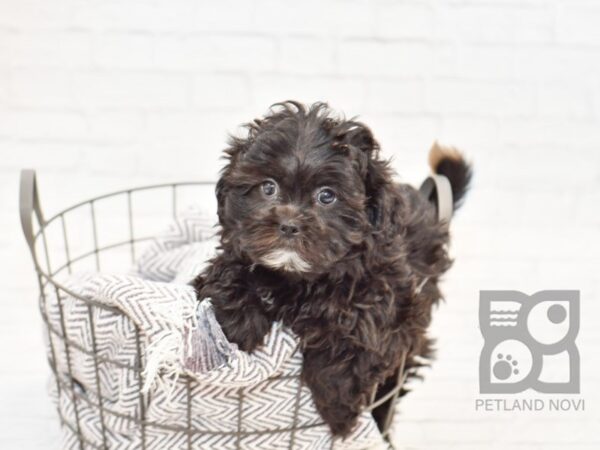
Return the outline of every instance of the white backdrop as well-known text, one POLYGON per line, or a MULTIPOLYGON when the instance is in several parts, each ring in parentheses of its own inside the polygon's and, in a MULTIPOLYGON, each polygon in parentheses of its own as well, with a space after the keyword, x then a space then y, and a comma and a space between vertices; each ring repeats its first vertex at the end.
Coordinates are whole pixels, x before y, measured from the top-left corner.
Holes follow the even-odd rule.
POLYGON ((24 167, 37 168, 44 210, 50 213, 90 196, 130 186, 173 180, 216 179, 227 131, 265 112, 270 104, 279 100, 326 101, 349 116, 357 115, 371 127, 403 180, 417 184, 427 173, 426 153, 434 138, 460 147, 473 159, 476 174, 473 189, 453 226, 456 263, 445 283, 447 302, 438 309, 432 333, 439 339, 439 358, 423 383, 404 401, 396 435, 399 448, 598 449, 600 359, 598 355, 600 306, 600 2, 575 0, 319 1, 231 0, 208 2, 193 0, 60 0, 54 1, 0 0, 0 287, 4 296, 0 308, 0 448, 57 448, 58 423, 44 390, 48 369, 44 359, 35 292, 35 278, 17 220, 18 171, 24 167), (482 343, 477 317, 479 289, 518 289, 528 293, 551 288, 582 289, 582 325, 578 339, 582 368, 582 397, 586 402, 586 412, 476 413, 478 358, 482 343))

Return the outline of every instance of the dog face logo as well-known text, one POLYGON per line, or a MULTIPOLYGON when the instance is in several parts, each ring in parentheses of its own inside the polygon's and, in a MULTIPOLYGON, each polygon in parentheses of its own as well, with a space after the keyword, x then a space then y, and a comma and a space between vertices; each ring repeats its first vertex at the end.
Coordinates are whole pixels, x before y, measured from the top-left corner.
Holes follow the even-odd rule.
POLYGON ((579 328, 579 291, 563 290, 559 291, 540 291, 531 296, 515 291, 480 291, 479 321, 484 343, 480 358, 479 376, 481 393, 518 393, 530 388, 542 393, 580 393, 579 353, 575 341, 579 328))

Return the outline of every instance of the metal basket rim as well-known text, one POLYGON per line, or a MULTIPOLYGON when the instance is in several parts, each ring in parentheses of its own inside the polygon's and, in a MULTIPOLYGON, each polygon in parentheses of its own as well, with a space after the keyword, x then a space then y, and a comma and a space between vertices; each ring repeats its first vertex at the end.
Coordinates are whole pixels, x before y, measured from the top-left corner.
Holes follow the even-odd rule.
MULTIPOLYGON (((188 186, 215 186, 217 181, 200 180, 198 181, 188 181, 150 184, 132 188, 121 189, 104 194, 92 197, 76 203, 61 210, 47 219, 38 220, 39 229, 33 234, 32 246, 30 248, 35 268, 38 274, 45 280, 51 284, 56 288, 61 290, 70 296, 82 301, 87 305, 91 305, 103 309, 121 312, 116 308, 101 304, 90 300, 74 292, 55 279, 56 272, 60 271, 64 266, 59 267, 54 274, 49 271, 44 270, 38 259, 36 244, 48 226, 68 213, 89 204, 124 194, 129 195, 134 192, 146 191, 154 189, 169 188, 175 189, 179 187, 188 186)), ((147 236, 125 241, 98 249, 98 251, 125 245, 136 242, 152 239, 152 236, 147 236)), ((77 258, 88 257, 88 253, 80 256, 77 258)), ((35 192, 35 196, 39 199, 37 192, 35 192)))

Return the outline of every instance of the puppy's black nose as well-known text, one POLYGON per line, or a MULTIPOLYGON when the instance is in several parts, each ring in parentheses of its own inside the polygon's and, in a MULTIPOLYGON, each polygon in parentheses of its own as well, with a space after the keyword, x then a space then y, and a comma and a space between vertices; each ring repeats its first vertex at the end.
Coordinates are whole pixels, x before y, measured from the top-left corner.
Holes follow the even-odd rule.
POLYGON ((299 226, 294 222, 290 220, 285 220, 280 223, 279 229, 281 234, 287 237, 292 237, 298 235, 300 231, 299 226))

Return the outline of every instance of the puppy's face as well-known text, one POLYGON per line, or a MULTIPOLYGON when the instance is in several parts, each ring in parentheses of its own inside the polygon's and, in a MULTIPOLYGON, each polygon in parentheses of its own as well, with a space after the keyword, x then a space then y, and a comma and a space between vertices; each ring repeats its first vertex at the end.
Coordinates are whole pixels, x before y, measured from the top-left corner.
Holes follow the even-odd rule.
POLYGON ((231 245, 235 252, 248 258, 253 263, 278 271, 303 275, 324 273, 364 241, 366 234, 372 230, 369 218, 366 181, 369 152, 376 144, 362 126, 353 122, 337 122, 329 118, 326 106, 318 104, 309 109, 294 103, 284 103, 282 109, 250 125, 248 139, 233 139, 228 162, 217 187, 223 243, 231 245), (364 148, 366 142, 370 150, 364 148))

